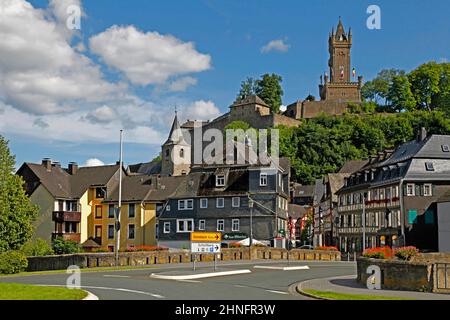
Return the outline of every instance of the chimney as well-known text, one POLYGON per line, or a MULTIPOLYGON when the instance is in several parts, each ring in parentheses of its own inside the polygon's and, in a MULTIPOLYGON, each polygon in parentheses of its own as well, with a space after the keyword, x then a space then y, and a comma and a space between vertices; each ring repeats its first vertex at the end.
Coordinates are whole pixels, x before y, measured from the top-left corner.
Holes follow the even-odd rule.
POLYGON ((42 165, 48 170, 46 171, 51 171, 51 159, 49 158, 45 158, 42 161, 42 165))
POLYGON ((52 163, 52 166, 56 168, 61 168, 61 166, 60 162, 56 161, 52 163))
POLYGON ((75 175, 77 173, 78 169, 78 164, 75 162, 70 162, 68 166, 68 171, 70 175, 75 175))
POLYGON ((422 127, 419 132, 418 137, 418 141, 421 142, 419 141, 424 141, 426 139, 428 134, 426 128, 424 127, 422 127))

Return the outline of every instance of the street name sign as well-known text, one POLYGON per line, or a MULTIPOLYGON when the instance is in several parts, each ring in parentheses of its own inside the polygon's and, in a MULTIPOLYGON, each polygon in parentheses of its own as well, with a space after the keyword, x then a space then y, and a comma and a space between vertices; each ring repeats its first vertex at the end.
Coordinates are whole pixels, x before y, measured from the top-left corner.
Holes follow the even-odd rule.
POLYGON ((222 238, 221 233, 219 232, 192 232, 191 235, 191 242, 221 242, 222 238))
POLYGON ((209 242, 203 242, 205 243, 197 242, 191 242, 191 252, 194 253, 220 253, 221 251, 221 246, 219 243, 209 242))

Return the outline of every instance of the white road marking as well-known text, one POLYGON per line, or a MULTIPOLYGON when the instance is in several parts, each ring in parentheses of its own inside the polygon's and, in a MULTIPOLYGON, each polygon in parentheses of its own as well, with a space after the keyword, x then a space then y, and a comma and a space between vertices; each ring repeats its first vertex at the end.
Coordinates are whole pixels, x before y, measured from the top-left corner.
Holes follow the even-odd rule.
POLYGON ((279 270, 285 271, 300 270, 307 270, 311 269, 307 266, 296 266, 288 267, 270 266, 261 266, 258 265, 253 267, 253 268, 258 269, 262 269, 279 270))
MULTIPOLYGON (((120 288, 101 287, 93 286, 81 286, 78 288, 83 289, 89 289, 106 290, 119 291, 124 292, 133 293, 151 296, 155 298, 164 299, 165 297, 161 295, 153 293, 135 290, 120 288)), ((64 285, 39 285, 42 286, 46 286, 63 287, 67 287, 64 285)))
POLYGON ((175 280, 179 282, 196 283, 201 283, 201 281, 191 280, 175 280))
POLYGON ((242 288, 248 288, 248 286, 238 285, 234 285, 235 287, 242 288))
POLYGON ((289 293, 280 291, 270 290, 264 290, 271 293, 274 293, 286 295, 289 295, 289 293))
POLYGON ((104 277, 117 278, 130 278, 130 276, 115 275, 104 275, 104 277))

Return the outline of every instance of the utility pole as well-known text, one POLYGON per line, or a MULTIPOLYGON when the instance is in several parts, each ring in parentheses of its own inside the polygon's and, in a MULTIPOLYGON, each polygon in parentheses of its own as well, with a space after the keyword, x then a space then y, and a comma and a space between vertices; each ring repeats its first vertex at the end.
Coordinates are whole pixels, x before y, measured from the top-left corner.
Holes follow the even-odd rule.
POLYGON ((122 191, 122 177, 123 155, 123 130, 120 130, 120 158, 119 165, 120 163, 119 174, 119 191, 118 208, 116 211, 116 236, 115 257, 115 265, 119 267, 119 261, 120 239, 120 228, 121 213, 122 191))

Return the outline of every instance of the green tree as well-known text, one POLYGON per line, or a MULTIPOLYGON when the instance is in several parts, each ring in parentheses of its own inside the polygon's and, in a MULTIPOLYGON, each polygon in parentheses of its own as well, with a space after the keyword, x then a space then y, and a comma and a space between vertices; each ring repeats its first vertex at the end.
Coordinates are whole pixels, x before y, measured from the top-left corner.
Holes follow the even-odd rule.
POLYGON ((398 112, 406 110, 411 110, 415 109, 416 105, 416 101, 411 91, 411 86, 408 80, 408 76, 394 76, 392 80, 392 84, 388 90, 387 99, 390 101, 392 110, 398 112))
POLYGON ((439 93, 433 97, 432 104, 438 109, 446 113, 449 118, 450 116, 450 63, 443 63, 439 83, 439 93))
POLYGON ((0 253, 11 250, 17 250, 30 239, 34 230, 33 223, 38 214, 38 210, 37 206, 32 205, 24 190, 23 186, 24 182, 20 176, 14 174, 15 158, 10 152, 7 141, 0 135, 0 253))
POLYGON ((225 127, 225 131, 228 130, 236 130, 241 129, 245 131, 249 129, 250 127, 250 126, 247 122, 238 120, 232 122, 225 127))
POLYGON ((249 77, 244 81, 241 82, 241 87, 239 92, 237 96, 237 101, 242 100, 248 97, 249 96, 256 95, 256 88, 257 84, 255 80, 253 78, 249 77))
POLYGON ((282 102, 282 97, 284 93, 281 85, 282 77, 276 74, 264 74, 261 79, 256 81, 256 87, 255 91, 258 96, 270 106, 271 110, 275 113, 279 113, 282 102))
POLYGON ((366 82, 362 88, 361 93, 364 99, 368 101, 375 102, 380 106, 387 106, 389 103, 388 95, 389 89, 395 76, 404 76, 406 71, 395 69, 386 69, 379 72, 373 80, 366 82))
POLYGON ((413 71, 408 75, 409 81, 411 84, 411 91, 413 96, 417 103, 418 108, 431 111, 437 107, 433 103, 438 96, 440 92, 440 86, 441 74, 443 69, 442 65, 437 63, 433 61, 422 65, 413 71))

